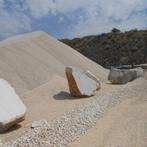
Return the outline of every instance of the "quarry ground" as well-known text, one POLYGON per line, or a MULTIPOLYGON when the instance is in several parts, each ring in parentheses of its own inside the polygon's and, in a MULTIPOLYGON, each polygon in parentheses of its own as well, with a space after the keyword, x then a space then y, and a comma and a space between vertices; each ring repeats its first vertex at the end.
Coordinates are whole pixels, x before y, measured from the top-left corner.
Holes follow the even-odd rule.
MULTIPOLYGON (((32 122, 44 119, 48 121, 50 123, 55 119, 64 114, 64 112, 71 111, 69 110, 78 105, 88 101, 94 99, 94 97, 84 98, 77 98, 71 97, 70 93, 69 93, 67 80, 63 78, 56 75, 55 75, 50 82, 39 87, 23 95, 22 98, 23 101, 27 107, 27 113, 25 121, 14 127, 7 132, 3 134, 0 134, 0 138, 4 141, 8 141, 13 140, 17 138, 29 130, 32 122), (63 83, 61 84, 58 83, 63 83)), ((102 84, 102 86, 101 90, 96 93, 96 95, 104 95, 104 94, 109 92, 110 91, 114 88, 112 85, 108 84, 102 84)))
MULTIPOLYGON (((124 85, 113 85, 106 81, 108 74, 108 70, 93 62, 77 52, 53 38, 42 32, 37 32, 29 35, 21 36, 0 43, 0 76, 7 80, 15 89, 23 101, 27 108, 26 120, 12 128, 7 132, 0 134, 0 138, 3 143, 8 142, 16 143, 18 147, 55 147, 59 146, 82 147, 147 147, 147 87, 147 72, 145 72, 145 79, 139 79, 124 85), (101 80, 101 89, 96 92, 95 96, 87 98, 72 98, 69 92, 67 81, 65 77, 65 67, 72 65, 84 70, 89 70, 101 80), (32 122, 43 119, 47 120, 50 125, 41 127, 40 129, 34 130, 30 128, 32 122), (37 144, 31 145, 34 140, 37 144)), ((12 147, 11 145, 5 147, 12 147)))
POLYGON ((102 118, 98 120, 96 126, 88 131, 85 135, 81 136, 78 140, 71 144, 70 147, 146 147, 147 145, 147 97, 145 96, 140 97, 142 98, 135 97, 131 99, 126 100, 117 106, 108 110, 102 118))
MULTIPOLYGON (((106 112, 102 118, 97 121, 96 126, 88 130, 87 133, 78 138, 75 142, 70 145, 70 147, 147 147, 147 95, 142 93, 141 97, 134 97, 130 99, 130 98, 126 100, 112 108, 111 108, 106 112)), ((145 70, 145 80, 147 80, 147 70, 145 70)))
MULTIPOLYGON (((101 118, 97 120, 96 124, 85 133, 81 135, 73 142, 68 145, 71 147, 130 147, 146 147, 147 143, 146 141, 147 137, 147 128, 146 130, 147 124, 147 89, 142 89, 139 94, 137 89, 136 91, 137 93, 132 94, 124 91, 124 96, 123 100, 108 109, 101 118)), ((96 98, 95 97, 87 98, 75 99, 70 96, 67 85, 67 81, 63 78, 59 77, 55 75, 50 82, 37 88, 30 92, 25 94, 23 98, 24 103, 28 106, 28 113, 24 122, 20 124, 22 127, 11 130, 5 134, 0 135, 1 139, 4 141, 16 140, 18 138, 22 135, 27 133, 30 128, 31 122, 37 120, 46 119, 50 124, 54 120, 61 116, 64 112, 68 112, 73 108, 83 104, 84 103, 92 101, 96 98), (59 81, 62 82, 62 85, 58 84, 59 81)), ((139 79, 135 81, 129 83, 122 87, 121 85, 112 85, 109 83, 102 84, 101 90, 96 93, 96 96, 100 97, 104 96, 109 93, 113 93, 114 90, 119 91, 121 88, 129 86, 132 90, 137 87, 142 88, 144 83, 146 84, 147 76, 145 76, 145 79, 139 79)))

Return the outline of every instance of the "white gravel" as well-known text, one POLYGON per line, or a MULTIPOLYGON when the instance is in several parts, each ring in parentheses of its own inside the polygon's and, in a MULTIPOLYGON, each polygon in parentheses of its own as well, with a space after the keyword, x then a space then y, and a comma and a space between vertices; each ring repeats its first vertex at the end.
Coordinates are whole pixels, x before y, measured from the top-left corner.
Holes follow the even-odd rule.
POLYGON ((125 99, 136 97, 136 96, 141 97, 141 95, 146 93, 147 95, 147 82, 144 80, 140 79, 128 84, 120 86, 114 90, 102 96, 95 96, 93 100, 90 100, 84 104, 78 106, 72 109, 71 111, 67 112, 56 120, 49 124, 45 121, 43 121, 39 127, 36 127, 26 134, 19 138, 13 142, 3 145, 3 147, 65 147, 67 146, 76 139, 82 134, 86 132, 91 127, 95 126, 97 119, 98 119, 103 116, 103 113, 109 108, 118 103, 119 103, 125 99))

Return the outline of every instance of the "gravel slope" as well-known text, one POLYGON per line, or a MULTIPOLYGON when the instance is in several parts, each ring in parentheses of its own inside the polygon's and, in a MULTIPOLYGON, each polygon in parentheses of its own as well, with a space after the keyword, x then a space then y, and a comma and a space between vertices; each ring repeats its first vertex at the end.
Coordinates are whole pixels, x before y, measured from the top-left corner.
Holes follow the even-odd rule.
POLYGON ((94 74, 99 77, 101 81, 105 81, 108 73, 108 71, 99 65, 95 63, 68 46, 53 38, 46 33, 40 31, 32 33, 13 37, 4 41, 0 42, 0 76, 9 82, 16 90, 19 94, 23 94, 23 93, 33 89, 46 83, 51 79, 52 75, 56 74, 60 76, 64 77, 65 66, 75 66, 86 70, 90 70, 94 74))

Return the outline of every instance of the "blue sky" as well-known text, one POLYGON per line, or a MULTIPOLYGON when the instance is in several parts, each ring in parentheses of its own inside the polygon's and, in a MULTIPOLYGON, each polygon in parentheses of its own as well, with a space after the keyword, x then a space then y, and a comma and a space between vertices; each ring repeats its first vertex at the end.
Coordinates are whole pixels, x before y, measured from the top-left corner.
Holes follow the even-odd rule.
POLYGON ((38 30, 42 30, 57 38, 70 38, 79 37, 83 36, 88 35, 98 34, 111 31, 115 27, 123 31, 127 31, 128 30, 137 28, 138 29, 147 29, 147 0, 0 0, 0 40, 19 34, 30 32, 38 30))

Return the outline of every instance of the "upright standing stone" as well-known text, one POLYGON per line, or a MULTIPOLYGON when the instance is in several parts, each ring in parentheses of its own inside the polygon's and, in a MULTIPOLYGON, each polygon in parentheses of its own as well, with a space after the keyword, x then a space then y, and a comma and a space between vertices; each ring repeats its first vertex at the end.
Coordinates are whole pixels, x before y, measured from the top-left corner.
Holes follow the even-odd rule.
POLYGON ((66 74, 68 81, 70 91, 73 96, 78 97, 83 97, 90 96, 94 95, 94 92, 99 89, 100 89, 100 83, 97 79, 96 81, 96 77, 88 72, 88 73, 83 72, 78 69, 74 67, 66 67, 66 74), (88 74, 89 76, 86 75, 88 74))

